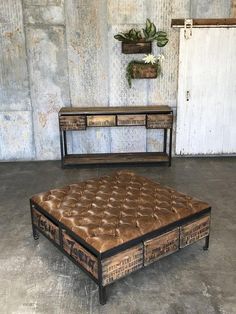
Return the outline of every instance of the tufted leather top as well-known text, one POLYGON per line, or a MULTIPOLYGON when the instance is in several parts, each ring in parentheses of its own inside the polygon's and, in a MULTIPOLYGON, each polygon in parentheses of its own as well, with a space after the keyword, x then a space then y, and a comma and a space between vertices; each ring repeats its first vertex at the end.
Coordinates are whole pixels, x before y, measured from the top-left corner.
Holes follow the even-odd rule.
POLYGON ((164 186, 128 171, 121 171, 109 176, 104 176, 97 179, 92 179, 85 182, 73 184, 60 189, 55 189, 33 196, 32 200, 75 233, 82 238, 99 252, 103 252, 108 250, 128 241, 177 221, 183 218, 208 208, 208 204, 164 186))

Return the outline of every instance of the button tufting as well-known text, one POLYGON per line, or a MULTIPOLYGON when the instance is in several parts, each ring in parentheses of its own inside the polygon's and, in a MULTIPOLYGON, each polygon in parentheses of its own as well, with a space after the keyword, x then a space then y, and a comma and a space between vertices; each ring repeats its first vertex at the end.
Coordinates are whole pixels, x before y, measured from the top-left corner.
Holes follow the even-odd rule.
POLYGON ((74 232, 97 250, 103 252, 116 246, 131 240, 147 233, 158 229, 185 217, 209 207, 207 203, 198 200, 191 197, 175 191, 168 187, 164 187, 157 183, 135 174, 129 171, 120 171, 110 176, 105 176, 98 179, 90 180, 81 183, 73 184, 61 189, 54 189, 48 192, 35 195, 32 200, 74 232))

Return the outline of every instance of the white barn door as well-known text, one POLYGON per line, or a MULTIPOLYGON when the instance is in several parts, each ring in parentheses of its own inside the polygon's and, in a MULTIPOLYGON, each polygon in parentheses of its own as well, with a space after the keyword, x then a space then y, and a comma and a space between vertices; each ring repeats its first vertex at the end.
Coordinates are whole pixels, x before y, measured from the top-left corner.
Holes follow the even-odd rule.
POLYGON ((184 28, 180 32, 180 50, 179 73, 177 116, 176 154, 182 155, 213 154, 231 154, 236 153, 236 28, 194 28, 191 39, 184 39, 184 28))

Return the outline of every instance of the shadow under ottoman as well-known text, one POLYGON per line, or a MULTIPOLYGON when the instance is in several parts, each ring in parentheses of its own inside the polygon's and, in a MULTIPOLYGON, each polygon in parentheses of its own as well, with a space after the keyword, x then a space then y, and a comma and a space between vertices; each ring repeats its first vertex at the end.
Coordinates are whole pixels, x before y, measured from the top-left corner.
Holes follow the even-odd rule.
POLYGON ((86 272, 99 286, 99 297, 101 305, 106 303, 106 297, 105 288, 114 281, 182 248, 199 240, 205 238, 205 249, 208 249, 209 243, 210 217, 211 208, 207 203, 163 186, 144 177, 138 176, 129 171, 120 171, 110 176, 106 176, 67 186, 60 189, 54 189, 44 193, 37 194, 30 199, 33 231, 34 238, 38 240, 38 230, 44 235, 78 266, 86 272))

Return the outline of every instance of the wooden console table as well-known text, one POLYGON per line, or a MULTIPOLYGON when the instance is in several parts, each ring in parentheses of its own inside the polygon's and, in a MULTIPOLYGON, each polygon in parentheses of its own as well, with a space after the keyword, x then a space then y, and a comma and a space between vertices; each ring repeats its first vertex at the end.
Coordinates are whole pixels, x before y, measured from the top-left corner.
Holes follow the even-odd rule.
POLYGON ((102 164, 125 163, 166 163, 171 167, 172 141, 173 117, 173 110, 168 106, 140 106, 136 107, 85 107, 81 108, 75 107, 71 108, 65 107, 59 111, 59 121, 60 135, 61 155, 62 167, 90 164, 102 164), (126 126, 144 126, 148 129, 164 129, 163 144, 163 150, 160 152, 151 152, 121 153, 86 154, 68 154, 67 145, 67 140, 66 131, 81 131, 91 127, 123 127, 126 126))

